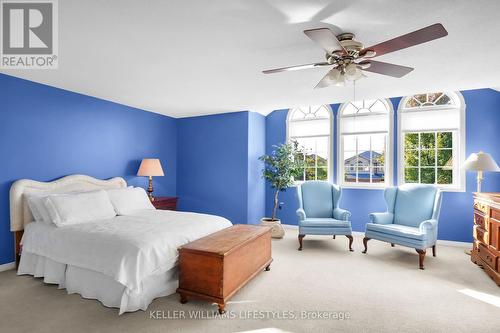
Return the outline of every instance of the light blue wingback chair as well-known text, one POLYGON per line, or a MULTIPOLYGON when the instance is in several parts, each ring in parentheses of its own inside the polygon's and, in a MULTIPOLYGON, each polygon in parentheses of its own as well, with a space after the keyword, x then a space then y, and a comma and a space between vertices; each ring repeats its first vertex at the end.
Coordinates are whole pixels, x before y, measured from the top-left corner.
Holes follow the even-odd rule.
POLYGON ((297 186, 299 202, 299 208, 297 211, 299 222, 299 246, 298 250, 302 251, 302 241, 305 235, 333 235, 333 239, 337 235, 345 235, 349 240, 349 250, 352 251, 352 241, 353 243, 351 223, 349 219, 351 215, 349 211, 339 208, 339 203, 341 196, 341 188, 326 181, 307 181, 297 186))
POLYGON ((369 215, 371 222, 366 224, 365 236, 363 240, 365 249, 362 253, 366 253, 368 240, 374 239, 390 243, 392 247, 395 244, 415 248, 419 256, 419 263, 420 269, 425 269, 423 264, 427 248, 432 247, 433 252, 433 256, 436 256, 436 244, 441 203, 441 191, 432 185, 414 184, 406 184, 399 187, 387 188, 384 193, 385 199, 387 206, 387 211, 383 213, 373 213, 369 215))

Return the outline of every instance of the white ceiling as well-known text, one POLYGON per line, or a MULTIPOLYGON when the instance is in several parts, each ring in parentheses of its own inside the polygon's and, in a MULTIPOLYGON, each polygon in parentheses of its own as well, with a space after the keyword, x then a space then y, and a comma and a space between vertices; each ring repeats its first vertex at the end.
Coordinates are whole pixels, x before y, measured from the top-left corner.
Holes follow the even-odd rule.
POLYGON ((265 69, 313 62, 324 60, 324 52, 301 32, 306 28, 328 27, 338 31, 354 32, 366 47, 440 21, 450 33, 447 37, 418 46, 382 56, 376 60, 415 67, 414 71, 404 78, 399 79, 368 73, 369 78, 357 82, 357 98, 401 96, 412 93, 440 90, 459 90, 500 86, 500 19, 500 1, 440 0, 391 1, 387 0, 348 1, 264 0, 201 0, 133 1, 59 0, 59 70, 1 70, 6 74, 176 117, 180 117, 246 110, 268 113, 275 109, 303 105, 342 102, 353 98, 353 87, 312 89, 329 69, 321 68, 267 75, 260 73, 265 69))

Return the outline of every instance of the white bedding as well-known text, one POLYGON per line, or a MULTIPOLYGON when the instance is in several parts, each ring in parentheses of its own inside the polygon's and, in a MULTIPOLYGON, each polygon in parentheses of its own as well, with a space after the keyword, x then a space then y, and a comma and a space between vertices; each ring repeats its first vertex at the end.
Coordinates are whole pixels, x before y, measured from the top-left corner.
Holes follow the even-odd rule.
POLYGON ((142 287, 143 291, 140 293, 129 293, 124 286, 106 275, 90 270, 74 266, 59 263, 45 257, 25 252, 22 256, 18 271, 19 276, 27 274, 36 277, 43 278, 44 283, 57 284, 60 289, 66 289, 68 294, 76 293, 87 299, 95 299, 101 302, 104 306, 119 308, 119 314, 141 310, 145 311, 151 302, 156 298, 170 295, 176 292, 178 285, 178 268, 175 267, 164 273, 147 277, 142 282, 142 287))
POLYGON ((58 262, 98 272, 103 274, 124 285, 128 293, 142 293, 142 281, 148 277, 166 272, 176 265, 178 256, 177 248, 184 244, 230 226, 231 222, 224 218, 212 215, 162 210, 142 210, 126 216, 119 216, 109 219, 88 223, 57 227, 41 223, 31 223, 26 226, 22 242, 23 251, 45 257, 58 262))

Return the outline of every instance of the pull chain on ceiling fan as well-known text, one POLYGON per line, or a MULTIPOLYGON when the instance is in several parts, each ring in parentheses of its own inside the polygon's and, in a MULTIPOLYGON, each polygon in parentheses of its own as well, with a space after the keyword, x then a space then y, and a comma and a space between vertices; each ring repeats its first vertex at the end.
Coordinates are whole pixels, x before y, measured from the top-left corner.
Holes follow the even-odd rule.
POLYGON ((352 33, 343 33, 339 35, 335 35, 329 28, 322 28, 306 30, 304 32, 309 38, 321 46, 326 52, 326 61, 302 65, 285 67, 263 71, 264 75, 273 73, 329 66, 334 66, 318 83, 315 88, 321 88, 333 85, 336 86, 344 86, 346 81, 355 81, 367 76, 362 72, 365 71, 400 78, 413 71, 413 68, 379 61, 371 60, 372 58, 444 37, 449 34, 441 23, 437 23, 432 25, 372 46, 364 49, 363 44, 355 40, 355 35, 352 33))

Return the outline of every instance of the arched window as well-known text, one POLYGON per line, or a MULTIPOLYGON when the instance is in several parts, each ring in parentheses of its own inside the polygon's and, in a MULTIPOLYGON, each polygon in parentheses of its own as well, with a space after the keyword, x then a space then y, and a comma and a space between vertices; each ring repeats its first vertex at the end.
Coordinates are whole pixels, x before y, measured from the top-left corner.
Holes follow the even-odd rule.
POLYGON ((420 183, 435 184, 444 189, 451 190, 465 190, 465 173, 460 167, 461 161, 465 159, 465 105, 462 97, 459 93, 449 92, 435 92, 404 97, 399 104, 399 141, 400 145, 398 169, 400 183, 420 183))
POLYGON ((392 158, 391 148, 392 144, 392 105, 390 101, 385 99, 372 99, 345 103, 340 106, 338 120, 338 182, 344 186, 351 187, 384 187, 391 184, 392 158))
POLYGON ((330 171, 332 166, 330 155, 331 148, 330 144, 332 135, 332 111, 329 105, 318 105, 316 106, 300 107, 289 110, 287 121, 287 138, 289 142, 293 140, 297 141, 300 146, 304 148, 303 154, 297 157, 304 160, 306 166, 303 171, 302 176, 295 179, 296 181, 313 180, 329 180, 331 173, 330 171))

